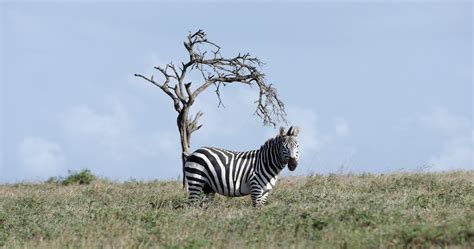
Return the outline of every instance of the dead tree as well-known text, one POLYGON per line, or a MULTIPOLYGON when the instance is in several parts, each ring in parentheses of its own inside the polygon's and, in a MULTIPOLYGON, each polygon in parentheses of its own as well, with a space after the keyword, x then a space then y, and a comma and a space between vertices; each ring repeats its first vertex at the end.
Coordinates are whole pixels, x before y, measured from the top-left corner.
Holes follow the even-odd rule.
POLYGON ((285 121, 286 115, 283 102, 279 98, 276 90, 272 85, 265 82, 264 74, 258 69, 264 64, 257 57, 253 57, 248 53, 229 58, 222 56, 220 51, 221 47, 207 39, 206 35, 201 29, 195 33, 188 35, 184 45, 189 55, 189 60, 177 67, 171 62, 164 67, 157 66, 153 67, 162 75, 162 80, 158 80, 152 75, 148 77, 141 74, 134 74, 139 77, 151 83, 161 89, 164 93, 170 97, 173 102, 174 108, 178 114, 177 119, 177 124, 181 138, 182 158, 183 166, 189 153, 191 134, 201 128, 202 124, 197 123, 204 112, 199 111, 194 116, 190 115, 190 108, 198 96, 212 85, 215 86, 215 92, 217 96, 219 106, 223 103, 220 94, 221 86, 238 83, 251 86, 257 85, 259 89, 259 98, 255 101, 256 105, 255 114, 262 118, 264 125, 271 125, 275 126, 278 121, 285 121), (196 88, 193 83, 186 80, 186 76, 193 70, 197 70, 201 74, 203 79, 196 88))

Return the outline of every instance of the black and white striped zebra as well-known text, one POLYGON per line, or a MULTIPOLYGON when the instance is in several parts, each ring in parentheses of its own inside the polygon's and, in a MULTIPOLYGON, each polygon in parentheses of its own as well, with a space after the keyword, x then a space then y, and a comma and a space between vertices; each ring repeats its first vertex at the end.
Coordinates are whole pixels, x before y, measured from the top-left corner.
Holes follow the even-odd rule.
POLYGON ((296 139, 299 132, 299 127, 290 127, 287 132, 281 127, 279 135, 266 141, 258 150, 243 152, 234 152, 227 150, 209 147, 203 147, 190 154, 186 161, 183 170, 184 174, 190 201, 194 202, 198 200, 201 193, 204 193, 208 199, 212 199, 215 193, 233 197, 251 195, 252 203, 254 207, 260 206, 264 204, 269 192, 274 186, 277 180, 278 175, 287 164, 290 171, 296 170, 299 154, 299 146, 296 139))

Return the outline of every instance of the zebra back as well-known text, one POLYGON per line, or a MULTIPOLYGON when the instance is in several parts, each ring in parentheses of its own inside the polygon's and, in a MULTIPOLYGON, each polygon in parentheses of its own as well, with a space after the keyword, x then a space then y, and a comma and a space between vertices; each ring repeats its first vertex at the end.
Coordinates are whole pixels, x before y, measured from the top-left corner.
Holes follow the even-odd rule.
POLYGON ((280 135, 268 140, 257 150, 242 152, 237 152, 219 148, 211 147, 203 147, 195 151, 188 158, 184 170, 185 177, 188 181, 188 190, 195 188, 200 189, 207 187, 218 193, 229 196, 238 196, 245 195, 250 193, 249 184, 250 178, 256 177, 260 184, 264 185, 271 181, 281 170, 284 166, 281 161, 278 155, 280 139, 280 135), (259 176, 254 176, 257 171, 259 176))

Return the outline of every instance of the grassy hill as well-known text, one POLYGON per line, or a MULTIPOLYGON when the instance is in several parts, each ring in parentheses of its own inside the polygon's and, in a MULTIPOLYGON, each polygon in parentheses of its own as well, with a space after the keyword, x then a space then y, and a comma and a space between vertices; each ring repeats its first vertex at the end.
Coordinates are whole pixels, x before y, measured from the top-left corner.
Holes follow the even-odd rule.
POLYGON ((419 246, 428 247, 474 247, 474 171, 463 172, 374 175, 338 175, 283 178, 278 182, 265 207, 259 210, 253 210, 249 197, 237 198, 217 197, 214 202, 202 207, 190 207, 186 205, 186 196, 179 181, 131 182, 117 183, 98 179, 87 185, 62 185, 53 180, 43 184, 26 184, 0 185, 0 248, 37 247, 45 248, 84 247, 88 248, 107 247, 127 247, 192 248, 210 247, 225 248, 265 248, 272 247, 289 248, 350 248, 419 246))

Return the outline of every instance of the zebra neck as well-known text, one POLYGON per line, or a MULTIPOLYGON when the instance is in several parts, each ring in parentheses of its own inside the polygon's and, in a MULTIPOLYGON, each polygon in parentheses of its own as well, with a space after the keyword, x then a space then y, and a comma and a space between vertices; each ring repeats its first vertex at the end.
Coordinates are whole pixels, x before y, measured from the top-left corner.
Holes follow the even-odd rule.
POLYGON ((257 173, 261 172, 269 177, 268 181, 278 175, 284 167, 286 165, 282 161, 278 152, 280 150, 275 146, 264 146, 258 151, 257 155, 255 168, 257 173))

